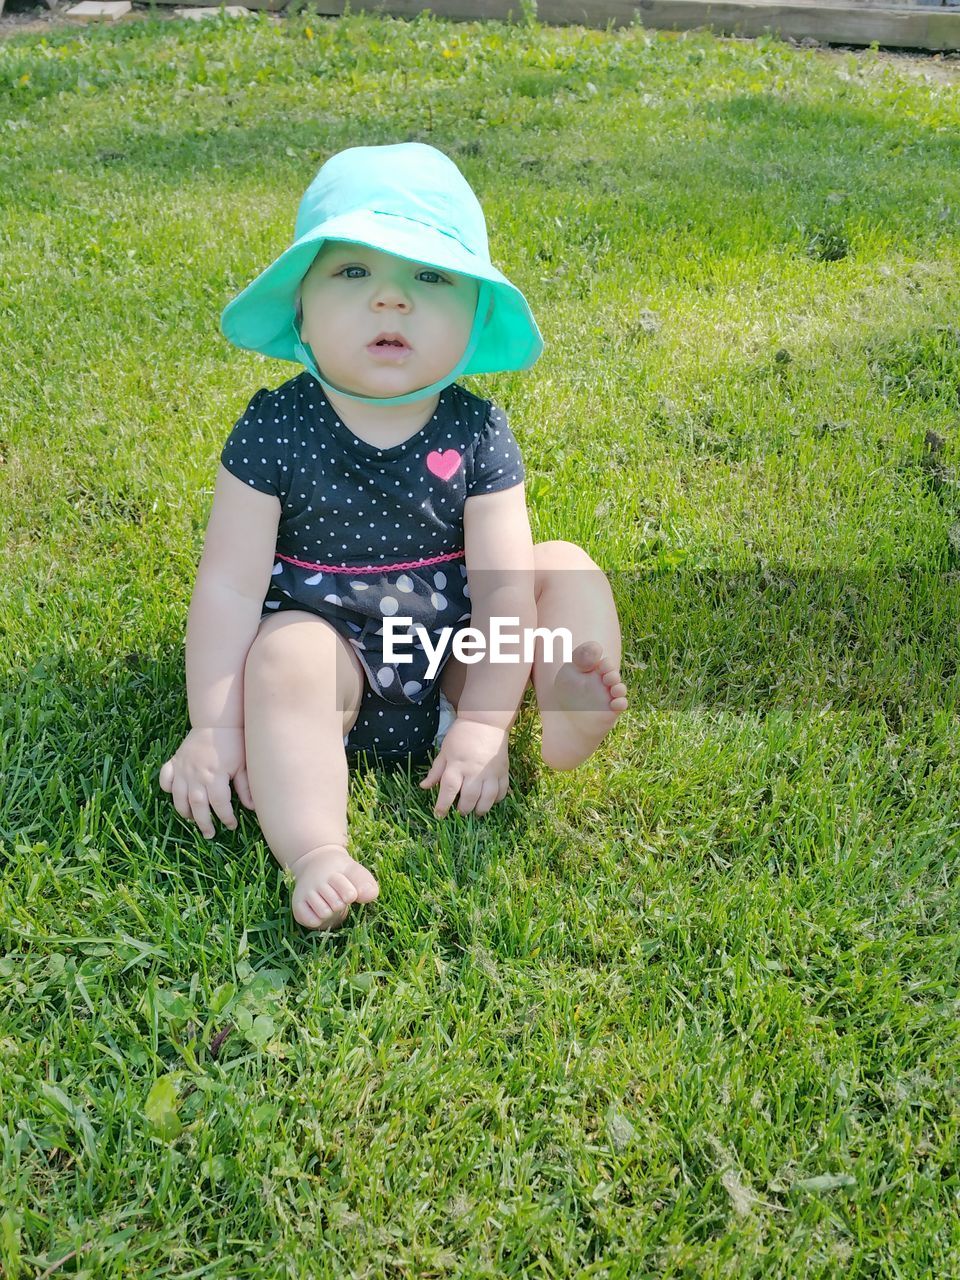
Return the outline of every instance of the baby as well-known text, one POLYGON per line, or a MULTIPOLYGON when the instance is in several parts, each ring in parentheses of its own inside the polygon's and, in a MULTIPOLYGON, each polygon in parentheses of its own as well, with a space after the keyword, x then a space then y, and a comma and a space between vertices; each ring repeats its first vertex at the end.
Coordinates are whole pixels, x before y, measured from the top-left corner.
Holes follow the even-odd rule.
POLYGON ((292 245, 226 307, 220 326, 237 346, 301 363, 305 370, 275 390, 259 389, 225 441, 187 624, 186 673, 191 730, 158 777, 180 814, 213 838, 211 811, 235 829, 229 782, 257 818, 274 857, 293 875, 292 913, 309 930, 339 927, 352 904, 377 898, 378 881, 347 849, 348 766, 362 756, 388 767, 433 762, 419 786, 438 789, 434 815, 486 813, 508 792, 508 734, 531 679, 542 721, 542 760, 556 769, 573 769, 594 751, 627 706, 617 614, 608 580, 583 549, 564 541, 533 544, 525 505, 522 456, 502 410, 456 383, 461 375, 530 368, 543 350, 542 338, 524 297, 490 262, 484 214, 470 187, 448 156, 423 143, 349 148, 326 161, 301 201, 292 245), (569 640, 567 654, 545 639, 545 631, 569 640), (442 705, 451 722, 438 732, 442 705))

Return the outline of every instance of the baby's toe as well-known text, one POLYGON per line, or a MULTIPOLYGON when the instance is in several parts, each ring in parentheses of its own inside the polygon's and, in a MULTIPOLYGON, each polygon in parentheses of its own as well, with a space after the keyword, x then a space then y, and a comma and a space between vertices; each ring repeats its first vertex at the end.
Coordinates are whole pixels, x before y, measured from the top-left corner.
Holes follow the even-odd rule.
POLYGON ((350 909, 346 906, 336 910, 328 900, 326 890, 322 894, 315 890, 310 899, 318 901, 321 905, 316 912, 320 920, 320 927, 326 929, 333 929, 339 927, 344 921, 350 909))
POLYGON ((320 895, 315 892, 310 892, 301 900, 294 900, 292 907, 294 918, 306 928, 317 929, 325 927, 330 918, 330 911, 320 895))
POLYGON ((603 654, 602 646, 596 641, 585 641, 574 649, 572 655, 572 661, 579 670, 585 672, 593 669, 601 659, 603 654))
POLYGON ((330 882, 328 881, 318 887, 317 893, 327 905, 329 911, 335 913, 341 911, 347 904, 330 882))
POLYGON ((379 893, 379 887, 377 882, 371 874, 359 864, 354 864, 349 873, 349 878, 357 888, 357 901, 361 903, 371 902, 376 899, 379 893))
POLYGON ((346 873, 334 872, 329 876, 329 885, 339 896, 341 900, 340 905, 348 904, 357 900, 358 896, 358 888, 346 873))

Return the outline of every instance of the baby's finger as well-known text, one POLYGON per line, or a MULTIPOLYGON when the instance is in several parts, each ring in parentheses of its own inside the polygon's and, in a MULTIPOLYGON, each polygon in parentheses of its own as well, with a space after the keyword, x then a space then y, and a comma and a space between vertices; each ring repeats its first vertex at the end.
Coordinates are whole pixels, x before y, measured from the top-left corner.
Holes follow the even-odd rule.
POLYGON ((238 771, 233 780, 235 789, 237 794, 244 806, 251 810, 255 808, 246 768, 244 767, 238 771))
POLYGON ((441 779, 438 797, 434 809, 435 816, 440 817, 445 816, 458 793, 462 782, 462 775, 451 768, 446 768, 441 779))
POLYGON ((441 756, 438 754, 434 759, 427 774, 419 785, 422 789, 434 786, 441 778, 443 771, 443 764, 441 756))
POLYGON ((185 780, 179 775, 175 774, 172 783, 172 794, 174 806, 178 814, 186 821, 192 821, 192 815, 187 793, 188 789, 185 780))
POLYGON ((482 816, 489 812, 498 799, 498 778, 488 778, 484 781, 480 798, 475 807, 475 814, 482 816))
POLYGON ((237 828, 237 821, 232 807, 231 800, 229 782, 225 779, 208 787, 209 799, 214 811, 224 825, 229 829, 233 830, 237 828))
POLYGON ((161 768, 159 774, 159 785, 162 790, 168 793, 172 791, 174 771, 173 759, 168 759, 161 768))
POLYGON ((463 815, 473 812, 482 792, 482 781, 478 776, 464 782, 461 789, 458 810, 463 815))
POLYGON ((509 775, 505 774, 499 781, 498 790, 496 800, 498 803, 505 798, 509 791, 509 775))
POLYGON ((192 817, 203 835, 207 838, 213 838, 215 833, 210 814, 209 804, 206 789, 197 785, 189 790, 188 795, 192 817))

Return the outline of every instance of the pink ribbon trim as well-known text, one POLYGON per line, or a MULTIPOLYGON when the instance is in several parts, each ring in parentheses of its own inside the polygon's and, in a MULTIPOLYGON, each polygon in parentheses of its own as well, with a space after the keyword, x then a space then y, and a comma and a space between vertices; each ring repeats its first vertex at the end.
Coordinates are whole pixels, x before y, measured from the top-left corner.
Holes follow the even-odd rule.
POLYGON ((412 569, 463 558, 465 554, 463 550, 414 561, 364 567, 311 563, 277 553, 275 558, 300 567, 316 571, 343 574, 373 574, 397 570, 412 569))

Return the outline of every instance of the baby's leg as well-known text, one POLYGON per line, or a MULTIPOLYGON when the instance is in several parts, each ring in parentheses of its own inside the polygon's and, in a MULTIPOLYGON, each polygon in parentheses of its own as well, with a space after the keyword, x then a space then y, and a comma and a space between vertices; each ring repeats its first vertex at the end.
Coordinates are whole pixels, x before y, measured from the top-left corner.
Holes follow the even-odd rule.
POLYGON ((572 661, 563 662, 559 645, 555 646, 555 661, 547 662, 539 639, 532 677, 542 720, 542 756, 545 763, 556 769, 572 769, 591 755, 627 707, 627 690, 620 677, 621 641, 619 622, 610 585, 603 572, 582 548, 566 541, 535 544, 537 627, 570 630, 572 641, 572 661))
MULTIPOLYGON (((627 706, 626 689, 620 678, 621 637, 618 618, 610 586, 601 569, 578 545, 562 541, 535 544, 535 592, 537 603, 537 627, 553 630, 561 627, 571 631, 572 661, 564 663, 559 645, 555 646, 555 661, 547 661, 543 643, 538 639, 531 677, 542 719, 542 755, 545 763, 556 769, 572 769, 592 754, 627 706)), ((445 664, 441 682, 443 692, 456 708, 468 668, 453 656, 445 664)))
POLYGON ((267 843, 280 865, 291 870, 296 882, 290 901, 294 917, 307 928, 333 928, 342 923, 350 903, 375 900, 379 888, 373 876, 346 852, 348 772, 343 739, 356 718, 364 686, 363 670, 351 648, 326 621, 306 611, 286 610, 265 618, 247 656, 244 674, 244 706, 247 771, 257 816, 267 843))

